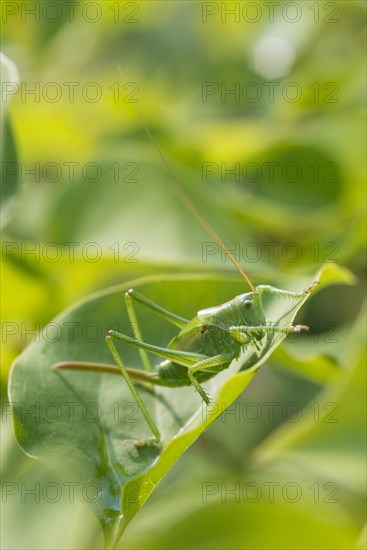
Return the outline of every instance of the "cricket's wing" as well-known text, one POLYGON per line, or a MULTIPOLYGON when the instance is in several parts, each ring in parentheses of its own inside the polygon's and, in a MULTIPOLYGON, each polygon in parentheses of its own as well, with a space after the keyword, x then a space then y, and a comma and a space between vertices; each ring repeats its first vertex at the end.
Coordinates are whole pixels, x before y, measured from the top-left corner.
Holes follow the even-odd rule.
POLYGON ((233 339, 228 332, 215 325, 206 324, 196 316, 168 343, 168 348, 202 354, 208 356, 213 356, 227 352, 236 355, 240 346, 233 339))
POLYGON ((206 353, 204 348, 206 343, 204 335, 205 333, 205 327, 198 317, 195 317, 184 326, 178 334, 169 343, 167 347, 170 349, 188 351, 195 353, 206 353))

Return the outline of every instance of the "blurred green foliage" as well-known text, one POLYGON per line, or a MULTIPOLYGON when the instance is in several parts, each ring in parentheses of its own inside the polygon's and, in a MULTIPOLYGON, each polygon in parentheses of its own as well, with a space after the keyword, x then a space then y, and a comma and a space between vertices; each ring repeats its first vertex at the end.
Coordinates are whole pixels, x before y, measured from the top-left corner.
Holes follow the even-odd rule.
MULTIPOLYGON (((258 2, 262 16, 255 22, 252 10, 221 18, 221 3, 159 1, 95 2, 102 15, 93 23, 94 9, 82 12, 88 2, 59 2, 62 17, 56 17, 55 2, 3 2, 2 51, 17 64, 22 84, 8 108, 15 144, 21 189, 2 234, 3 246, 2 275, 7 287, 2 296, 2 395, 7 413, 6 386, 10 363, 54 315, 90 292, 144 275, 165 272, 232 271, 217 252, 203 263, 203 249, 211 241, 177 197, 170 178, 145 133, 133 106, 123 100, 137 86, 138 103, 156 139, 186 187, 229 248, 248 252, 241 262, 255 283, 271 283, 291 287, 295 277, 312 275, 324 262, 336 261, 348 267, 356 277, 354 286, 334 286, 322 291, 306 305, 300 321, 310 325, 310 334, 296 343, 284 344, 237 402, 242 407, 260 402, 263 413, 258 421, 227 416, 220 420, 182 457, 130 526, 120 547, 137 548, 364 548, 364 476, 362 470, 365 409, 363 378, 365 321, 359 312, 364 299, 362 281, 365 276, 364 167, 366 145, 364 134, 365 1, 351 0, 331 2, 295 2, 302 13, 298 22, 288 22, 295 12, 283 10, 288 3, 274 3, 274 21, 270 20, 268 3, 258 2), (296 57, 288 74, 266 80, 256 65, 256 49, 268 35, 283 39, 296 57), (221 484, 228 488, 256 481, 264 492, 258 501, 230 496, 222 498, 221 484), (286 483, 299 483, 303 498, 293 503, 280 494, 286 483), (280 411, 294 401, 302 408, 301 418, 293 422, 280 411), (307 368, 316 371, 326 356, 330 375, 318 380, 307 375, 307 368), (80 253, 93 241, 103 253, 97 261, 90 261, 80 253), (294 262, 284 252, 291 241, 297 243, 302 253, 294 262), (203 181, 203 163, 217 163, 220 169, 203 181), (102 177, 93 183, 94 172, 82 173, 89 162, 101 167, 102 177), (203 503, 203 484, 210 482, 219 490, 203 503), (221 162, 231 170, 239 163, 242 176, 220 174, 221 162), (272 503, 263 483, 280 483, 272 503), (99 101, 88 101, 82 92, 103 91, 99 101), (263 403, 279 402, 270 421, 263 403), (41 10, 39 18, 21 13, 25 6, 41 10), (202 101, 206 82, 219 89, 202 101), (261 254, 255 262, 247 243, 255 243, 261 254), (238 82, 241 96, 221 95, 222 90, 235 90, 238 82), (302 90, 298 101, 285 99, 284 95, 295 91, 302 90), (124 88, 118 65, 134 87, 124 88), (296 163, 302 174, 297 178, 289 163, 296 163), (203 18, 207 6, 219 12, 203 18), (76 83, 72 100, 67 83, 76 83), (62 92, 57 102, 51 99, 56 89, 62 92), (274 101, 269 94, 269 82, 274 84, 274 101), (271 258, 268 243, 277 243, 271 258), (78 243, 71 258, 70 243, 78 243), (131 177, 131 164, 139 170, 131 177), (55 249, 62 256, 53 261, 55 249), (121 253, 116 261, 116 242, 121 253)), ((19 493, 8 497, 3 513, 2 544, 7 548, 99 548, 102 542, 98 524, 85 503, 35 501, 30 497, 22 500, 19 493)), ((7 422, 3 424, 3 478, 6 483, 42 484, 63 479, 22 454, 14 442, 10 414, 5 414, 7 422)), ((226 2, 226 7, 236 9, 236 2, 226 2)), ((239 2, 242 11, 250 3, 239 2)))

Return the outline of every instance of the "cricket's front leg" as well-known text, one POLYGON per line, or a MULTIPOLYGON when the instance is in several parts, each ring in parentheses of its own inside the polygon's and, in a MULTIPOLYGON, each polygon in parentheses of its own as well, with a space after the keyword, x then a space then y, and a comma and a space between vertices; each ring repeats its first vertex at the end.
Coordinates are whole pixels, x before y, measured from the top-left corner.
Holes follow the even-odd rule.
POLYGON ((259 334, 259 332, 263 332, 264 334, 268 334, 272 332, 282 333, 284 334, 299 333, 303 331, 308 331, 309 327, 305 325, 292 325, 285 327, 281 327, 269 323, 265 325, 247 326, 246 325, 240 326, 235 326, 229 327, 228 331, 232 336, 235 340, 242 344, 246 344, 249 340, 249 336, 255 336, 259 334))
POLYGON ((313 289, 320 283, 317 281, 313 283, 302 292, 295 292, 283 290, 269 285, 259 285, 255 288, 260 295, 262 292, 266 292, 277 295, 283 297, 293 299, 302 299, 308 294, 313 291, 313 289))

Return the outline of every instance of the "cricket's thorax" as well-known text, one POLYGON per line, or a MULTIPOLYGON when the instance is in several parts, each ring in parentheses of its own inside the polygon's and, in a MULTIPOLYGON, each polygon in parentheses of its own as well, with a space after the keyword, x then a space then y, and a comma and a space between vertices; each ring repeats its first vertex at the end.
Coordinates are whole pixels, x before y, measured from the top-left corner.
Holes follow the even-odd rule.
POLYGON ((224 329, 236 326, 256 326, 265 324, 265 314, 262 307, 259 295, 251 292, 239 295, 230 301, 220 305, 199 311, 198 316, 202 322, 212 324, 224 329))
MULTIPOLYGON (((232 360, 238 357, 245 344, 237 341, 229 331, 230 327, 257 326, 265 323, 265 315, 262 309, 259 297, 250 292, 239 296, 228 302, 218 306, 199 311, 197 316, 188 323, 169 343, 167 347, 172 349, 202 354, 210 357, 228 352, 232 359, 227 364, 197 372, 196 377, 200 383, 208 380, 229 366, 232 360)), ((187 375, 187 368, 169 360, 161 363, 159 370, 159 376, 167 382, 171 382, 177 385, 190 385, 190 381, 187 375)), ((249 336, 248 342, 252 341, 249 336)))

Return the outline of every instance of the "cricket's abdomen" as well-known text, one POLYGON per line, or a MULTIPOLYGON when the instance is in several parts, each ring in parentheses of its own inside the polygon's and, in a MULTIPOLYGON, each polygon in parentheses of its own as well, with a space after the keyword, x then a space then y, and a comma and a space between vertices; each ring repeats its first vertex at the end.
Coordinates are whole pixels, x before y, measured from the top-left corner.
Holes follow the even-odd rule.
MULTIPOLYGON (((203 325, 198 318, 195 318, 181 330, 179 334, 170 341, 167 347, 174 350, 178 350, 201 354, 210 357, 225 353, 230 353, 235 358, 239 355, 241 347, 229 334, 215 326, 207 325, 203 325)), ((166 360, 161 363, 158 369, 159 377, 166 382, 179 386, 191 385, 191 382, 187 374, 188 368, 170 360, 166 360)), ((223 370, 229 367, 231 360, 226 363, 212 367, 195 373, 195 377, 199 383, 207 381, 223 370)))

